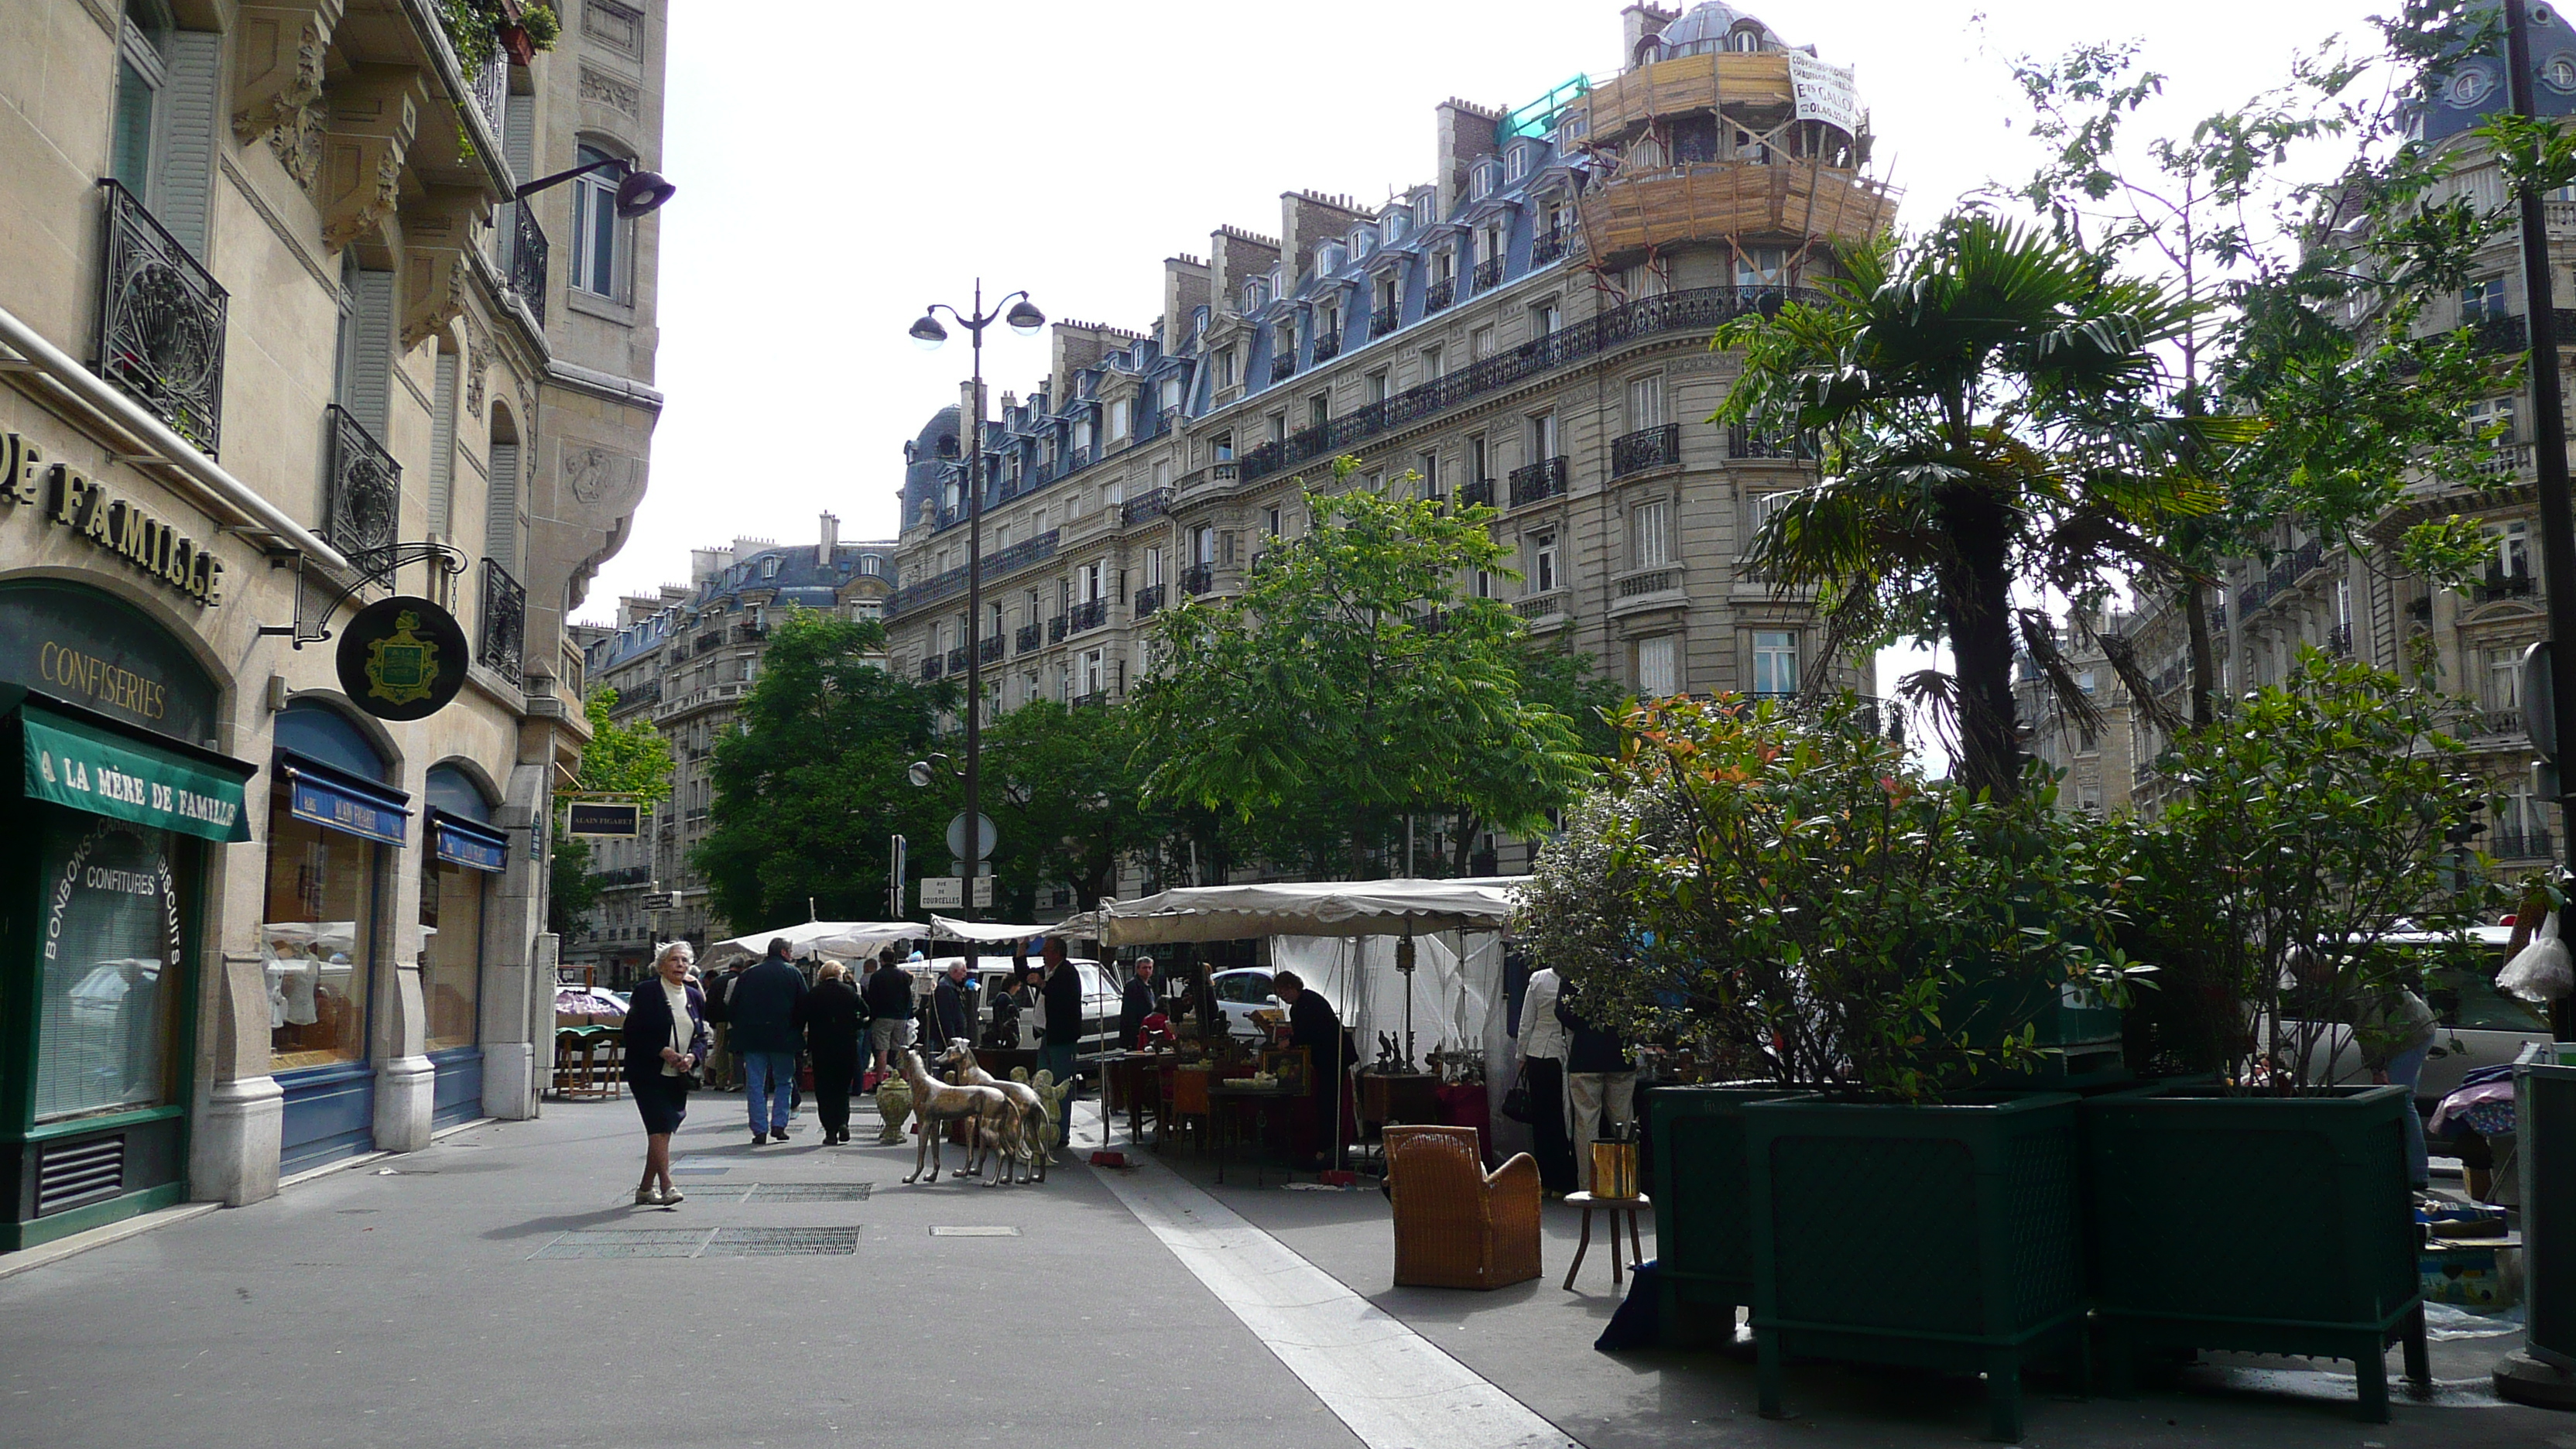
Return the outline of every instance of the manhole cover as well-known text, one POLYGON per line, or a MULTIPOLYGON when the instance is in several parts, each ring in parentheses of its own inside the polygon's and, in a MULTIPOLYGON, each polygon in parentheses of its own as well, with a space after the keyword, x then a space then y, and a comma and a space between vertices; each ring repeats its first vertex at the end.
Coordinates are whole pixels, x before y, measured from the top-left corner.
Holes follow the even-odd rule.
POLYGON ((869 1200, 873 1183, 831 1183, 773 1184, 753 1184, 745 1201, 751 1203, 818 1202, 847 1202, 869 1200))
POLYGON ((1021 1237, 1021 1229, 1013 1226, 989 1226, 967 1225, 963 1226, 932 1226, 928 1231, 934 1237, 985 1238, 990 1237, 1021 1237))
POLYGON ((860 1229, 854 1226, 839 1228, 784 1228, 728 1227, 715 1229, 714 1237, 697 1256, 708 1258, 775 1256, 854 1256, 860 1229))
POLYGON ((655 1258, 687 1258, 695 1256, 713 1230, 702 1228, 681 1229, 587 1229, 568 1232, 531 1255, 532 1259, 655 1258))

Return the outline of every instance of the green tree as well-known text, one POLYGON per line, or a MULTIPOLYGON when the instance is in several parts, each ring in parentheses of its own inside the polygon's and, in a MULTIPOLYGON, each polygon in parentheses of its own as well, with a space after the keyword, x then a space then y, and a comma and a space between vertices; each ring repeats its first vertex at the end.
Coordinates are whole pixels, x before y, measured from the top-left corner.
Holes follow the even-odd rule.
MULTIPOLYGON (((1413 497, 1401 479, 1388 493, 1305 491, 1312 528, 1297 540, 1273 540, 1235 599, 1187 602, 1160 617, 1154 666, 1137 692, 1148 799, 1173 807, 1194 805, 1234 817, 1259 853, 1322 873, 1367 874, 1369 852, 1401 836, 1404 817, 1454 819, 1463 838, 1483 829, 1537 831, 1592 773, 1574 720, 1534 695, 1532 657, 1521 620, 1497 600, 1462 596, 1458 583, 1478 569, 1503 573, 1502 548, 1488 533, 1492 509, 1451 510, 1413 497)), ((1335 482, 1347 482, 1354 463, 1335 462, 1335 482)))
MULTIPOLYGON (((2155 349, 2181 334, 2193 309, 2159 282, 2115 274, 2079 248, 1975 212, 1961 212, 1912 242, 1883 237, 1839 250, 1840 275, 1819 281, 1821 299, 1728 323, 1713 345, 1743 350, 1744 368, 1715 420, 1814 440, 1823 478, 1788 497, 1755 537, 1751 566, 1781 588, 1825 591, 1832 654, 1901 637, 1950 646, 1955 660, 1954 702, 1963 782, 2004 797, 2019 791, 2023 764, 2012 685, 2016 581, 2088 593, 2111 567, 2157 557, 2151 538, 2169 516, 2210 512, 2221 499, 2196 464, 2227 429, 2159 411, 2165 371, 2155 349)), ((2020 634, 2045 665, 2055 658, 2044 629, 2025 615, 2020 634)), ((2059 679, 2061 697, 2081 700, 2070 680, 2059 679)))
POLYGON ((1149 809, 1143 799, 1140 722, 1128 705, 1071 708, 1047 699, 1020 705, 987 727, 983 735, 984 807, 996 822, 997 903, 1015 920, 1032 919, 1037 886, 1053 880, 1071 885, 1081 910, 1089 910, 1114 889, 1121 861, 1152 855, 1177 825, 1165 812, 1149 809))
POLYGON ((938 849, 957 803, 954 787, 915 788, 906 777, 909 764, 934 749, 937 712, 957 703, 954 688, 900 679, 870 661, 884 652, 883 625, 794 609, 774 625, 755 686, 742 707, 739 728, 715 744, 710 832, 693 853, 693 862, 710 883, 715 912, 741 931, 806 919, 809 907, 823 919, 884 919, 891 835, 905 834, 916 857, 938 849))
MULTIPOLYGON (((620 726, 610 718, 619 695, 605 687, 591 692, 583 703, 593 737, 584 747, 576 788, 579 793, 630 795, 643 804, 668 798, 673 765, 667 741, 641 716, 631 725, 620 726)), ((593 852, 588 840, 568 835, 559 827, 554 833, 548 913, 550 929, 570 941, 597 900, 600 885, 589 867, 593 852)))

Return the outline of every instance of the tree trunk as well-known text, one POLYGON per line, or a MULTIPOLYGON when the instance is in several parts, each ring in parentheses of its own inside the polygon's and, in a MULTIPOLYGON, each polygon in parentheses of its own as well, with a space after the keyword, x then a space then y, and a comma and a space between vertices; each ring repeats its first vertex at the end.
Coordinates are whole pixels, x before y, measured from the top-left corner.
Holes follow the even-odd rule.
POLYGON ((2009 524, 2003 509, 1984 495, 1963 489, 1944 499, 1940 510, 1951 553, 1937 571, 1944 622, 1950 637, 1959 689, 1962 753, 1957 777, 1972 790, 1989 791, 1998 800, 2017 796, 2023 759, 2012 687, 2014 652, 2010 621, 2009 524))
POLYGON ((2190 660, 2190 718, 2195 729, 2214 723, 2214 699, 2216 664, 2204 590, 2197 580, 2186 579, 2182 587, 2182 601, 2187 625, 2190 660))

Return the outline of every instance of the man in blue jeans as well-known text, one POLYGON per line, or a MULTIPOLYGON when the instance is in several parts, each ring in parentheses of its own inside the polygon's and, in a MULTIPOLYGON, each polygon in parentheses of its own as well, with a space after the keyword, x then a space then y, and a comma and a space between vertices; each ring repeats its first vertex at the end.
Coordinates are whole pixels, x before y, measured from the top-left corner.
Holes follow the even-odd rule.
POLYGON ((782 937, 769 942, 768 954, 734 983, 729 1002, 732 1046, 742 1068, 753 1144, 788 1138, 806 989, 804 978, 790 958, 790 944, 782 937))
MULTIPOLYGON (((1076 1055, 1083 1028, 1084 993, 1078 971, 1068 960, 1061 938, 1049 937, 1041 950, 1046 973, 1042 990, 1046 1016, 1039 1066, 1053 1073, 1056 1084, 1068 1084, 1076 1081, 1076 1055)), ((1059 1119, 1058 1148, 1069 1147, 1072 1098, 1068 1096, 1059 1119)))

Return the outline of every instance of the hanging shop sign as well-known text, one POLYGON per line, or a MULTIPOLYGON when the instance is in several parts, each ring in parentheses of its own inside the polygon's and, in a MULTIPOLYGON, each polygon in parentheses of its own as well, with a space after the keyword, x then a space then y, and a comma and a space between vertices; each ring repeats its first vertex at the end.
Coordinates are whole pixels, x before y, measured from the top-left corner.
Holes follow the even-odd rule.
POLYGON ((397 846, 406 845, 409 808, 405 795, 328 770, 304 758, 280 753, 276 774, 288 786, 290 814, 309 822, 366 839, 397 846))
POLYGON ((164 587, 206 608, 220 605, 224 569, 205 544, 99 481, 62 462, 47 463, 41 446, 17 433, 0 432, 0 497, 0 507, 39 514, 46 522, 70 531, 164 587))
POLYGON ((131 604, 90 587, 62 580, 26 579, 0 583, 0 680, 25 685, 116 719, 197 746, 211 746, 216 736, 218 691, 212 677, 177 639, 131 604))
POLYGON ((19 708, 19 726, 23 741, 23 789, 26 796, 104 816, 210 840, 237 842, 251 839, 244 808, 244 776, 236 776, 28 703, 19 708))
POLYGON ((640 805, 633 803, 575 801, 567 805, 567 834, 576 837, 611 839, 632 839, 640 834, 640 805))
POLYGON ((438 860, 481 872, 499 873, 505 870, 507 859, 507 838, 501 832, 474 822, 462 820, 439 811, 433 811, 430 818, 434 852, 438 860))
POLYGON ((469 659, 465 637, 452 615, 431 600, 399 595, 367 606, 341 630, 336 659, 339 682, 347 696, 367 713, 386 720, 403 721, 422 719, 451 703, 465 681, 469 659))

